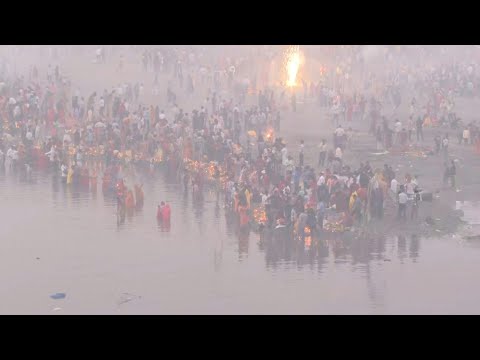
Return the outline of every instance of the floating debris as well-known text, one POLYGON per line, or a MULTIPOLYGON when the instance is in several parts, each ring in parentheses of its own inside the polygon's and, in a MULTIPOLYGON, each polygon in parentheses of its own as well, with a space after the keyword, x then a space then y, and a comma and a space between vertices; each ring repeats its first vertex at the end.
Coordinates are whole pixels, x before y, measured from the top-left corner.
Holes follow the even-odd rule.
POLYGON ((66 295, 65 293, 56 293, 50 296, 51 298, 56 300, 63 299, 67 296, 66 295))
POLYGON ((118 305, 121 305, 129 302, 135 300, 141 299, 141 296, 140 296, 133 294, 127 293, 123 293, 121 297, 121 299, 118 303, 118 305))

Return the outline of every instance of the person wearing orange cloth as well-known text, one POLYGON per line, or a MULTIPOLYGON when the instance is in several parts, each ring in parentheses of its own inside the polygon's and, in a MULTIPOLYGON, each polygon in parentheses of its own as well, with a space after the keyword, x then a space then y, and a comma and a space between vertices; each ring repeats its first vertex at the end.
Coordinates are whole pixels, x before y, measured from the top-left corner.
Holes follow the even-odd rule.
POLYGON ((238 211, 240 219, 240 227, 245 227, 247 226, 249 222, 248 210, 248 206, 245 201, 240 201, 238 207, 238 211))
POLYGON ((125 204, 127 208, 127 209, 131 209, 135 207, 135 202, 133 192, 130 190, 128 190, 125 200, 125 204))

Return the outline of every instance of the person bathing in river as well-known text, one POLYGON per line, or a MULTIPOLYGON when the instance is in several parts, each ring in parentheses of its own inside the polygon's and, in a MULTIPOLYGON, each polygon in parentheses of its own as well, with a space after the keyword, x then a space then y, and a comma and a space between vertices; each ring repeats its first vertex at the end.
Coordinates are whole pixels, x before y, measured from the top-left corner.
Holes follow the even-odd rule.
POLYGON ((164 224, 168 224, 170 223, 171 215, 171 209, 169 204, 167 203, 166 202, 162 210, 162 220, 164 224))
POLYGON ((165 207, 165 203, 162 201, 157 207, 157 213, 156 218, 157 216, 157 221, 160 221, 160 223, 163 219, 163 208, 165 207))
POLYGON ((68 169, 67 165, 64 163, 62 163, 61 168, 61 175, 62 183, 65 184, 67 183, 68 169))
POLYGON ((125 198, 125 202, 126 208, 130 210, 134 208, 135 207, 135 203, 134 196, 132 190, 128 190, 125 198))
POLYGON ((240 223, 240 227, 244 228, 245 227, 249 224, 249 219, 248 210, 249 210, 247 202, 244 198, 241 198, 240 202, 239 200, 238 210, 240 223))
POLYGON ((162 223, 167 224, 170 222, 171 214, 171 209, 169 204, 163 201, 158 205, 157 210, 157 220, 162 223))

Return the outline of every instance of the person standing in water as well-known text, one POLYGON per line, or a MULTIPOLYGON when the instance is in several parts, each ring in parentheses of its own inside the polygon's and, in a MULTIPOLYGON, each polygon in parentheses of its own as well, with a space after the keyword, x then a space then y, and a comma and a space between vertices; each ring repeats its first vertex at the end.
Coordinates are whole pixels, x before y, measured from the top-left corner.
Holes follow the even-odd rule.
POLYGON ((165 203, 162 201, 157 207, 157 214, 156 216, 158 221, 162 221, 163 219, 163 208, 165 207, 165 203))
POLYGON ((171 213, 171 209, 169 204, 167 203, 166 202, 162 210, 162 219, 164 224, 170 224, 171 213))
POLYGON ((67 165, 64 163, 62 163, 61 168, 61 173, 62 183, 66 184, 67 183, 68 169, 67 165))
POLYGON ((239 202, 238 211, 239 215, 240 225, 241 228, 245 228, 249 223, 248 206, 245 200, 242 198, 243 199, 239 202))

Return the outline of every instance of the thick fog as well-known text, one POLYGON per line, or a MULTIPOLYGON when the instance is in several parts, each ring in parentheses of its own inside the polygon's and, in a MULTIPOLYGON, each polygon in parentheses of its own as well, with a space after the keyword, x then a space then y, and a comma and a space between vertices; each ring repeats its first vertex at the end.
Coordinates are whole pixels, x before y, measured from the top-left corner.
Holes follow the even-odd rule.
POLYGON ((0 281, 3 285, 1 313, 250 314, 337 314, 480 313, 476 280, 480 233, 479 187, 480 132, 477 113, 480 102, 480 46, 414 45, 14 45, 0 47, 0 216, 0 281))

